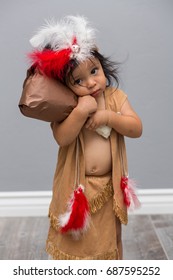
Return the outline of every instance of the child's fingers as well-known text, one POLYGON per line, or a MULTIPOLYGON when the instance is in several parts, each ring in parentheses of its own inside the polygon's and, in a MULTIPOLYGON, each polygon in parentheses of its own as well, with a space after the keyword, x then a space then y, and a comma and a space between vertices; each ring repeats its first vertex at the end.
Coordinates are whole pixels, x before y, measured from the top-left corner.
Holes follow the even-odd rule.
POLYGON ((85 126, 87 128, 88 128, 92 125, 92 121, 91 118, 89 118, 86 123, 85 126))
POLYGON ((93 117, 89 118, 85 126, 87 129, 93 129, 97 126, 96 125, 93 119, 91 118, 93 117))

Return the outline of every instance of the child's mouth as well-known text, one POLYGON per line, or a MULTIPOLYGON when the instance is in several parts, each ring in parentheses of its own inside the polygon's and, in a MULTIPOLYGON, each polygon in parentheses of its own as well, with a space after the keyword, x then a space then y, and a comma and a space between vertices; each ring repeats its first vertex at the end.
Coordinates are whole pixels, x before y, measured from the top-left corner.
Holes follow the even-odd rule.
POLYGON ((92 97, 97 97, 100 92, 99 90, 96 91, 91 94, 92 97))

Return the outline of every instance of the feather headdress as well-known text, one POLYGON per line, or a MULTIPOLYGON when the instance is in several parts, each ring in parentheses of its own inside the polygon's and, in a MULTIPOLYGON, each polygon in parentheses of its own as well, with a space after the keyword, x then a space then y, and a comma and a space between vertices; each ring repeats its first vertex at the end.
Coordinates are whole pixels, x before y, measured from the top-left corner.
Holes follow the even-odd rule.
POLYGON ((92 56, 92 50, 96 49, 95 40, 95 29, 92 28, 86 18, 81 16, 67 16, 59 22, 50 21, 50 22, 47 21, 45 25, 39 30, 37 34, 33 36, 30 40, 31 45, 35 48, 28 56, 35 65, 49 77, 58 78, 62 79, 64 71, 65 66, 73 59, 77 60, 77 62, 81 62, 92 56))

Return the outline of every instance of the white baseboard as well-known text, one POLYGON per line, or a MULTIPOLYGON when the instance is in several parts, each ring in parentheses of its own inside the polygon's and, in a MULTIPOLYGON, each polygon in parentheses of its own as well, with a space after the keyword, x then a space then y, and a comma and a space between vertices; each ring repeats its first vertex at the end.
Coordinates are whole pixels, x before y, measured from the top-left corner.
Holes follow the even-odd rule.
MULTIPOLYGON (((51 191, 40 191, 34 192, 0 192, 0 217, 9 217, 40 216, 47 216, 52 193, 51 191)), ((138 191, 139 199, 141 203, 141 207, 133 212, 129 213, 138 215, 145 214, 173 214, 173 189, 142 189, 138 191)))
POLYGON ((138 196, 141 203, 141 207, 140 208, 135 210, 134 213, 135 214, 150 214, 148 215, 157 214, 173 214, 173 189, 140 189, 138 192, 138 196))
POLYGON ((19 217, 32 216, 30 217, 37 216, 47 216, 52 193, 49 191, 34 191, 28 192, 0 192, 0 217, 19 217))

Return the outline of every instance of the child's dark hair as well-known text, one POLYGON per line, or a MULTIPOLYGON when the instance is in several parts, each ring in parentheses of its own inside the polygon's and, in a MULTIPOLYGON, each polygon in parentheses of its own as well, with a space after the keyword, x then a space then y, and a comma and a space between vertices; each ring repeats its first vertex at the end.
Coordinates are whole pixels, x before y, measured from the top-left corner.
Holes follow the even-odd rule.
POLYGON ((118 63, 112 61, 107 57, 106 57, 101 54, 96 50, 95 49, 92 53, 94 57, 98 59, 100 62, 102 66, 103 70, 108 82, 107 86, 109 86, 113 84, 115 79, 117 86, 117 89, 119 85, 118 70, 118 63))
MULTIPOLYGON (((93 56, 99 60, 101 65, 103 69, 103 71, 107 79, 107 86, 113 85, 115 80, 116 83, 116 85, 117 89, 119 85, 118 70, 118 63, 116 63, 112 61, 107 57, 106 57, 101 54, 96 50, 93 50, 91 53, 93 56)), ((67 75, 72 75, 73 70, 79 65, 78 61, 77 61, 74 59, 69 62, 69 63, 65 68, 63 72, 64 79, 63 81, 66 85, 66 81, 67 75)), ((92 58, 91 59, 92 61, 92 58)))

